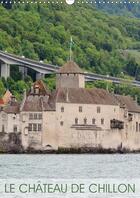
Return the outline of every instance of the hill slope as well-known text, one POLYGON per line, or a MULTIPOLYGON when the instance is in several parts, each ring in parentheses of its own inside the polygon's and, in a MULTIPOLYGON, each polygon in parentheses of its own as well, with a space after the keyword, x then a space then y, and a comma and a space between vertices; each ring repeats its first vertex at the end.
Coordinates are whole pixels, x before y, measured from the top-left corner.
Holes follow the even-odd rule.
POLYGON ((118 1, 114 0, 110 1, 110 3, 108 3, 108 0, 105 0, 104 2, 107 2, 105 3, 101 3, 103 2, 103 1, 97 0, 96 2, 97 2, 96 4, 97 8, 98 8, 111 14, 125 16, 133 17, 137 17, 140 18, 140 6, 139 1, 133 0, 116 0, 118 1), (98 2, 102 2, 100 3, 98 2))
POLYGON ((88 5, 76 5, 70 6, 63 4, 61 6, 56 4, 50 5, 42 5, 38 4, 34 5, 30 4, 24 4, 26 5, 14 6, 8 10, 1 6, 0 9, 0 49, 20 55, 23 55, 30 58, 42 60, 60 65, 64 63, 69 58, 69 44, 70 36, 73 36, 74 45, 73 48, 75 61, 81 66, 94 72, 119 76, 122 71, 128 73, 126 68, 129 63, 130 59, 124 60, 117 49, 140 48, 140 20, 136 19, 116 16, 111 16, 99 11, 93 7, 88 5))

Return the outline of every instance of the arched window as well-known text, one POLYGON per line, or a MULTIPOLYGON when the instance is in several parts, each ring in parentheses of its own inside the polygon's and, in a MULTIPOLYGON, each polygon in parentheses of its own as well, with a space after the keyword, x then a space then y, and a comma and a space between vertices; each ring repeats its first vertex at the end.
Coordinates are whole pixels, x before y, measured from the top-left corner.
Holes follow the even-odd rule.
POLYGON ((32 120, 33 118, 33 114, 31 112, 29 115, 29 120, 32 120))
POLYGON ((87 122, 87 118, 84 118, 84 123, 86 126, 87 122))
POLYGON ((82 112, 82 106, 79 106, 79 112, 82 112))
POLYGON ((75 123, 77 126, 78 122, 78 118, 75 118, 75 123))
POLYGON ((92 124, 95 124, 96 121, 94 117, 92 120, 92 124))
POLYGON ((97 113, 100 113, 101 111, 101 109, 98 105, 97 109, 97 113))
POLYGON ((6 126, 2 125, 2 132, 5 132, 5 127, 6 126))
POLYGON ((17 132, 17 125, 14 125, 13 128, 13 132, 17 132))
POLYGON ((61 112, 64 112, 64 107, 61 107, 61 112))
POLYGON ((64 122, 62 121, 61 120, 60 125, 63 126, 64 122))
POLYGON ((102 126, 104 123, 104 119, 102 117, 101 122, 102 126))

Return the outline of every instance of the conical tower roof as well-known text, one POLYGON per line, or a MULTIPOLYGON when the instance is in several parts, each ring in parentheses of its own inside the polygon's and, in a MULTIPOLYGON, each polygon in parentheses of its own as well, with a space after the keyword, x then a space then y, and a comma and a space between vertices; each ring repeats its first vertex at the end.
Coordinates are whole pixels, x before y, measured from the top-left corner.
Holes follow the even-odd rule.
POLYGON ((58 73, 63 74, 80 74, 84 73, 80 67, 73 61, 69 61, 63 65, 59 70, 58 73))

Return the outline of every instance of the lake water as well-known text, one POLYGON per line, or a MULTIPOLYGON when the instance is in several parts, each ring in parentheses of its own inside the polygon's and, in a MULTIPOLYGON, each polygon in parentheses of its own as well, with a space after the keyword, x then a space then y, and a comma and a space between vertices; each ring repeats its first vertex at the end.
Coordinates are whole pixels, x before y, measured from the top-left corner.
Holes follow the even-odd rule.
MULTIPOLYGON (((107 155, 97 155, 85 154, 63 155, 47 154, 45 155, 0 155, 0 198, 47 198, 45 197, 52 198, 96 198, 131 198, 140 197, 140 154, 119 155, 121 154, 107 155), (94 194, 90 191, 90 187, 93 183, 99 183, 99 185, 105 184, 109 184, 109 186, 118 185, 122 183, 127 185, 127 183, 136 186, 136 192, 129 194, 127 191, 125 194, 115 193, 100 193, 94 194), (57 183, 60 189, 62 183, 62 186, 68 185, 67 193, 63 193, 54 190, 57 183), (80 193, 80 184, 84 185, 84 194, 80 193), (44 184, 47 184, 47 191, 44 192, 44 184), (43 191, 37 190, 39 184, 43 190, 43 191), (55 191, 53 193, 48 190, 51 184, 51 191, 55 191), (75 190, 76 187, 76 193, 73 193, 73 189, 75 190), (10 185, 14 186, 11 189, 10 185), (72 187, 73 184, 77 186, 72 187), (136 178, 139 178, 138 182, 136 178)), ((94 185, 91 187, 95 187, 94 185)))
POLYGON ((138 154, 121 155, 117 154, 111 155, 90 155, 92 154, 86 155, 87 154, 81 155, 50 155, 0 155, 0 179, 20 179, 27 178, 36 179, 40 178, 42 179, 46 178, 57 179, 73 179, 71 178, 79 179, 102 178, 140 178, 140 155, 138 154))

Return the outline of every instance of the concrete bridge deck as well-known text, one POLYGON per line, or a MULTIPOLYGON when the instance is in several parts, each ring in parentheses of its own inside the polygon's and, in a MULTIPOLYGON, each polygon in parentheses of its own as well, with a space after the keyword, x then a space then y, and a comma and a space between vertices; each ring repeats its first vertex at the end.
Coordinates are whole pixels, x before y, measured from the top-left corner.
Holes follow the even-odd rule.
MULTIPOLYGON (((1 76, 5 77, 6 78, 10 76, 10 65, 18 65, 18 66, 26 68, 30 68, 36 71, 37 73, 37 78, 41 78, 42 77, 46 74, 56 73, 58 71, 59 67, 60 66, 44 63, 42 61, 38 61, 29 59, 22 56, 19 56, 12 54, 6 52, 0 51, 0 56, 1 72, 1 76)), ((124 83, 131 84, 135 86, 140 87, 140 81, 133 80, 133 81, 122 79, 124 78, 120 78, 108 76, 92 73, 85 72, 86 81, 91 82, 97 80, 105 80, 110 81, 117 84, 124 83)))

